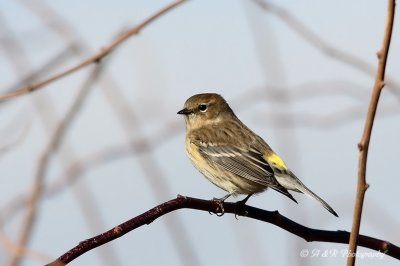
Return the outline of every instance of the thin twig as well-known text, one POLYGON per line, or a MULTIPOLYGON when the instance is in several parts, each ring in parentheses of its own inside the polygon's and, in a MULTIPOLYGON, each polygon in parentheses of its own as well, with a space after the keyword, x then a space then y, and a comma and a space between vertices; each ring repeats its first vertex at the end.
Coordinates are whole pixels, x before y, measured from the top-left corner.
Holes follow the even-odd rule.
MULTIPOLYGON (((2 44, 11 65, 15 70, 17 76, 21 75, 23 78, 13 87, 18 87, 24 84, 28 84, 34 81, 36 76, 40 76, 40 73, 52 68, 62 60, 72 53, 71 51, 77 52, 82 49, 77 45, 69 45, 66 50, 52 59, 39 69, 32 72, 32 68, 23 48, 10 27, 0 14, 1 28, 8 40, 2 44), (28 75, 25 73, 31 73, 28 75)), ((91 192, 90 187, 85 186, 85 182, 80 182, 73 190, 82 204, 79 204, 79 208, 84 209, 82 212, 86 217, 87 220, 92 221, 88 226, 93 232, 97 232, 105 226, 101 226, 102 222, 96 208, 95 202, 91 196, 91 192), (80 193, 78 190, 79 189, 85 193, 80 193), (83 195, 86 198, 82 199, 83 195)), ((39 96, 30 98, 38 113, 41 121, 47 130, 52 132, 56 124, 57 117, 54 114, 55 107, 51 104, 52 102, 45 93, 39 96)), ((101 262, 105 265, 118 265, 117 257, 112 252, 113 248, 108 249, 98 253, 101 257, 101 262)), ((65 163, 72 160, 71 158, 76 158, 72 149, 74 145, 66 144, 64 149, 60 151, 60 160, 65 163)), ((11 265, 19 264, 22 257, 29 256, 30 253, 24 252, 11 252, 11 265)), ((26 206, 29 206, 30 201, 28 196, 25 197, 26 206)), ((19 248, 14 250, 24 250, 24 246, 19 248)), ((84 86, 80 91, 87 90, 84 86)), ((36 180, 41 180, 44 178, 36 178, 36 180)), ((38 202, 35 206, 39 206, 38 202)), ((79 93, 80 97, 83 94, 79 93)))
MULTIPOLYGON (((377 108, 381 92, 384 86, 386 65, 390 44, 394 20, 395 8, 395 0, 388 0, 388 11, 384 37, 380 51, 378 53, 378 67, 374 86, 372 92, 369 106, 361 140, 358 145, 359 151, 359 156, 358 177, 356 198, 353 217, 352 229, 349 244, 349 254, 356 254, 357 250, 357 244, 359 244, 359 233, 365 193, 369 186, 366 181, 366 174, 368 151, 371 135, 376 113, 377 108)), ((354 265, 355 263, 356 256, 349 256, 347 262, 348 266, 354 265)))
MULTIPOLYGON (((156 219, 170 212, 184 208, 193 209, 216 213, 221 213, 221 206, 219 202, 211 200, 205 200, 182 196, 178 195, 177 198, 161 204, 140 215, 112 228, 112 229, 94 237, 83 241, 51 263, 47 264, 49 266, 58 266, 67 264, 88 251, 114 240, 139 227, 151 223, 156 219)), ((232 203, 224 202, 222 205, 224 213, 230 213, 245 217, 251 218, 273 224, 289 232, 302 238, 308 242, 314 241, 336 243, 348 243, 350 233, 345 231, 328 231, 309 228, 299 224, 289 219, 282 215, 277 211, 267 211, 239 203, 232 203)), ((400 247, 389 242, 367 236, 359 235, 359 244, 364 247, 376 250, 394 258, 400 259, 400 247)))
MULTIPOLYGON (((365 117, 365 106, 358 105, 352 106, 327 114, 321 115, 314 112, 298 112, 294 115, 295 121, 292 123, 288 123, 285 120, 289 114, 286 112, 281 113, 277 112, 268 112, 269 117, 265 119, 266 115, 262 112, 257 113, 254 117, 255 121, 260 121, 260 119, 264 119, 268 124, 278 128, 287 128, 291 129, 298 128, 312 128, 322 130, 328 130, 345 126, 355 121, 360 120, 365 117), (268 121, 274 119, 268 118, 270 117, 274 117, 276 121, 268 121)), ((393 101, 380 109, 380 117, 385 117, 398 116, 400 112, 399 102, 393 101)))
MULTIPOLYGON (((47 61, 38 68, 26 75, 23 75, 17 82, 17 83, 11 86, 6 91, 6 93, 12 93, 20 87, 35 81, 36 80, 45 73, 48 73, 59 66, 63 63, 70 59, 73 52, 76 48, 76 44, 72 44, 60 51, 47 61)), ((9 52, 6 56, 10 56, 9 52)), ((19 70, 20 76, 21 74, 19 70)))
POLYGON ((138 34, 141 30, 152 22, 177 6, 187 0, 178 0, 163 8, 151 16, 146 19, 141 23, 135 27, 129 30, 116 39, 110 44, 101 49, 99 52, 80 62, 76 65, 65 70, 45 80, 23 87, 11 92, 1 95, 0 96, 0 101, 9 99, 13 98, 33 92, 59 79, 64 77, 85 67, 91 64, 99 62, 117 47, 122 43, 132 36, 138 34))
MULTIPOLYGON (((14 68, 17 75, 21 75, 25 77, 15 87, 17 88, 22 85, 32 82, 46 70, 54 68, 54 65, 59 64, 61 60, 65 60, 67 56, 73 53, 77 53, 82 50, 82 46, 75 44, 71 45, 63 52, 52 59, 38 70, 32 72, 28 57, 26 56, 23 48, 8 25, 6 20, 2 20, 0 29, 6 32, 7 40, 3 45, 10 63, 14 68), (28 75, 25 73, 31 73, 28 75)), ((81 182, 74 187, 73 191, 81 204, 78 205, 82 212, 88 222, 88 228, 93 232, 97 232, 104 228, 102 220, 95 200, 91 192, 91 188, 85 182, 81 182)), ((54 112, 55 108, 47 95, 42 93, 39 97, 31 97, 32 102, 38 112, 40 120, 48 131, 53 131, 58 119, 54 112)), ((100 260, 103 265, 119 265, 117 257, 113 252, 112 247, 101 252, 96 252, 100 255, 100 260)), ((60 160, 65 164, 76 157, 72 144, 65 143, 64 148, 60 150, 60 160)), ((10 259, 15 262, 11 264, 19 264, 20 259, 29 253, 11 253, 15 255, 10 259)), ((77 95, 81 106, 84 99, 88 92, 83 93, 88 87, 83 86, 77 95)), ((29 196, 25 197, 26 206, 29 206, 29 196)), ((72 43, 68 39, 66 43, 72 43)), ((64 127, 65 132, 68 127, 64 127)), ((41 178, 35 180, 43 180, 41 178)), ((36 206, 40 205, 37 202, 36 206)), ((47 16, 45 14, 42 18, 47 16)))
MULTIPOLYGON (((25 217, 23 223, 18 242, 18 246, 26 246, 31 235, 34 224, 36 220, 40 198, 42 197, 44 184, 44 179, 48 163, 54 151, 58 148, 60 141, 66 133, 66 129, 77 113, 82 105, 84 99, 90 88, 98 77, 101 70, 102 64, 95 67, 80 91, 69 110, 64 118, 55 130, 53 135, 50 140, 39 161, 37 171, 35 175, 34 182, 29 198, 29 208, 25 217)), ((17 256, 14 256, 11 261, 11 265, 18 265, 20 261, 21 257, 17 256)))
MULTIPOLYGON (((142 139, 140 145, 145 152, 138 154, 137 158, 145 179, 149 183, 154 196, 157 202, 163 201, 171 195, 172 191, 162 169, 153 152, 154 144, 144 137, 141 124, 131 105, 126 99, 121 91, 115 83, 109 78, 110 86, 102 86, 102 90, 106 98, 117 118, 125 133, 127 138, 134 136, 142 139)), ((167 231, 173 241, 176 250, 183 265, 200 265, 195 249, 184 224, 181 217, 177 216, 173 216, 170 220, 166 220, 167 231)), ((131 147, 130 153, 135 153, 136 149, 131 147)))
MULTIPOLYGON (((40 1, 28 0, 30 1, 21 1, 27 8, 32 13, 40 20, 54 33, 61 39, 68 43, 71 42, 78 43, 80 49, 76 49, 76 55, 87 54, 91 54, 89 46, 86 45, 79 33, 63 16, 49 6, 40 1)), ((132 105, 125 99, 118 83, 114 81, 111 75, 104 74, 99 82, 99 86, 104 95, 105 100, 109 103, 116 115, 126 134, 129 139, 140 134, 140 128, 134 114, 132 105)), ((163 201, 171 195, 167 180, 163 175, 158 163, 152 154, 152 150, 153 143, 146 138, 141 138, 140 147, 145 152, 138 154, 139 164, 143 169, 146 176, 145 180, 150 183, 150 187, 154 193, 156 201, 163 201), (144 150, 147 146, 149 149, 144 150)), ((199 264, 190 236, 187 232, 179 216, 176 216, 166 221, 167 231, 171 236, 175 248, 183 265, 198 265, 199 264)), ((64 188, 73 183, 82 172, 79 167, 82 164, 78 164, 75 173, 71 175, 68 174, 69 182, 64 188)), ((123 150, 127 150, 126 156, 136 152, 137 148, 126 145, 123 150)), ((104 265, 115 265, 112 262, 104 265)), ((105 156, 109 159, 109 153, 105 156)), ((21 200, 17 203, 21 206, 21 200)), ((86 169, 85 165, 81 166, 86 169)), ((79 185, 83 184, 80 181, 79 185)))
MULTIPOLYGON (((96 166, 105 164, 117 159, 124 158, 128 156, 138 155, 149 152, 149 149, 154 151, 160 148, 176 135, 181 124, 179 120, 179 123, 169 123, 161 127, 154 136, 148 136, 108 147, 102 149, 82 158, 76 159, 64 169, 64 173, 49 185, 44 188, 45 189, 43 197, 50 198, 61 194, 63 190, 74 184, 78 180, 80 176, 92 169, 96 166), (144 146, 141 144, 145 141, 152 144, 149 146, 144 146)), ((10 222, 13 217, 29 204, 29 197, 28 192, 13 198, 0 212, 0 225, 7 222, 10 222)))
MULTIPOLYGON (((269 20, 260 21, 260 16, 255 16, 254 12, 247 12, 247 17, 251 31, 256 53, 264 78, 273 84, 280 84, 285 85, 287 82, 287 74, 283 62, 283 58, 278 48, 279 44, 276 32, 272 30, 267 31, 264 29, 272 27, 269 20)), ((295 124, 295 113, 293 107, 299 100, 292 96, 292 91, 288 90, 283 90, 278 93, 275 91, 275 103, 280 106, 285 110, 285 117, 276 117, 271 114, 275 108, 265 105, 261 112, 267 115, 260 119, 264 123, 269 123, 265 121, 267 116, 271 120, 272 124, 283 123, 290 128, 295 124)), ((289 130, 283 131, 276 127, 273 127, 272 134, 277 140, 276 144, 277 149, 291 148, 286 159, 293 162, 299 162, 300 154, 300 149, 298 139, 298 132, 293 126, 293 130, 289 130)), ((289 254, 292 251, 301 249, 302 242, 298 239, 287 244, 286 250, 289 254)), ((300 266, 306 266, 309 260, 296 260, 297 257, 289 256, 287 263, 292 264, 296 263, 300 266)), ((261 257, 260 253, 267 257, 271 255, 267 252, 253 251, 252 257, 261 257)), ((261 93, 265 99, 269 97, 272 91, 268 89, 264 89, 261 93)), ((305 213, 296 209, 298 217, 306 218, 305 213)), ((265 265, 265 262, 258 261, 248 264, 259 265, 265 265)), ((247 245, 246 238, 239 242, 243 245, 247 245)), ((258 242, 253 244, 258 247, 258 242)), ((251 235, 253 230, 249 230, 251 235)), ((244 246, 239 248, 243 250, 244 246)), ((286 205, 290 204, 288 201, 286 205)))
MULTIPOLYGON (((180 121, 167 123, 159 128, 153 136, 146 136, 130 141, 106 147, 82 158, 76 158, 66 167, 61 175, 45 188, 43 198, 50 199, 62 193, 62 191, 75 183, 82 176, 90 170, 102 164, 130 156, 137 156, 141 154, 156 150, 171 139, 177 135, 181 125, 180 121), (144 146, 144 142, 152 144, 144 146)), ((268 121, 268 124, 282 128, 303 127, 330 130, 345 125, 361 118, 365 108, 356 107, 355 106, 329 114, 323 115, 319 115, 311 113, 296 113, 295 124, 288 125, 281 121, 285 120, 286 113, 275 113, 271 116, 277 117, 281 117, 280 122, 274 120, 268 121)), ((14 216, 28 204, 28 197, 26 193, 16 196, 0 211, 0 224, 10 222, 14 216)), ((265 100, 261 97, 249 97, 254 96, 254 92, 246 98, 239 96, 240 102, 236 99, 236 106, 240 109, 252 105, 259 100, 265 100)), ((397 101, 382 107, 380 114, 384 116, 398 115, 400 110, 397 101)), ((254 116, 257 121, 261 118, 265 119, 265 114, 257 114, 261 117, 254 116)))
POLYGON ((49 255, 33 250, 29 249, 25 247, 19 246, 13 243, 8 237, 5 233, 1 227, 0 230, 0 245, 10 254, 14 254, 15 256, 22 257, 26 257, 39 262, 43 263, 52 259, 49 255))
POLYGON ((29 128, 31 124, 30 121, 30 114, 26 115, 26 110, 24 109, 19 111, 17 115, 3 128, 1 128, 0 137, 0 158, 6 154, 9 150, 16 149, 16 147, 22 143, 26 136, 29 128))
MULTIPOLYGON (((253 0, 259 7, 266 11, 270 12, 278 17, 292 29, 301 37, 315 48, 326 55, 358 70, 370 76, 375 76, 376 71, 375 67, 364 60, 356 56, 352 53, 340 49, 334 46, 329 42, 322 38, 308 27, 299 19, 295 17, 292 13, 276 4, 266 0, 253 0)), ((387 83, 389 89, 399 100, 400 92, 400 85, 393 80, 388 78, 387 83)))
MULTIPOLYGON (((178 220, 178 218, 174 218, 174 221, 170 221, 168 222, 172 230, 171 233, 172 237, 174 237, 174 242, 177 246, 177 250, 180 251, 181 258, 186 258, 185 264, 191 263, 192 264, 196 264, 196 259, 194 255, 195 254, 194 249, 188 240, 189 235, 183 231, 183 227, 178 220)), ((47 18, 50 13, 53 17, 53 21, 57 26, 51 28, 57 33, 63 37, 68 37, 67 41, 78 39, 70 28, 66 23, 60 22, 59 16, 53 14, 57 14, 53 12, 49 13, 48 14, 49 9, 42 5, 39 5, 39 7, 40 12, 37 13, 43 13, 38 17, 43 18, 47 18), (59 30, 61 28, 64 30, 59 30), (61 25, 62 27, 58 27, 61 25)), ((118 93, 118 89, 115 83, 110 87, 108 87, 109 84, 101 86, 104 90, 106 89, 110 90, 109 97, 106 97, 107 100, 113 99, 117 99, 118 93)), ((161 188, 161 182, 165 179, 160 175, 161 171, 152 175, 161 180, 155 181, 158 185, 153 187, 161 188)), ((161 191, 156 191, 156 195, 165 199, 166 189, 161 189, 161 191)), ((124 110, 128 111, 130 105, 118 103, 113 104, 118 107, 125 106, 129 106, 124 110)), ((132 125, 131 121, 123 121, 122 125, 132 125)), ((154 171, 156 162, 154 161, 149 164, 153 166, 150 168, 154 171)), ((130 134, 138 131, 137 128, 128 133, 130 134)), ((34 5, 35 9, 34 10, 38 11, 37 7, 38 5, 34 5)), ((79 47, 85 47, 81 43, 79 47)), ((80 52, 85 49, 79 49, 78 52, 80 52)), ((124 99, 121 95, 118 99, 124 99)), ((156 178, 148 178, 148 180, 152 180, 156 178)), ((140 165, 146 165, 141 163, 140 165)))

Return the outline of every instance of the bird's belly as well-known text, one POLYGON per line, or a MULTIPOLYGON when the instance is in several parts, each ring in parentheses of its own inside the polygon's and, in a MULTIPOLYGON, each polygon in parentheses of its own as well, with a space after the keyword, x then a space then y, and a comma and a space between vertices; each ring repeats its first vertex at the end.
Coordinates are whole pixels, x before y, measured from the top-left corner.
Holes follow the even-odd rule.
POLYGON ((215 185, 233 195, 242 194, 247 194, 245 195, 257 193, 264 191, 267 187, 261 185, 254 182, 248 180, 242 177, 232 174, 213 175, 209 173, 200 171, 207 179, 215 185))

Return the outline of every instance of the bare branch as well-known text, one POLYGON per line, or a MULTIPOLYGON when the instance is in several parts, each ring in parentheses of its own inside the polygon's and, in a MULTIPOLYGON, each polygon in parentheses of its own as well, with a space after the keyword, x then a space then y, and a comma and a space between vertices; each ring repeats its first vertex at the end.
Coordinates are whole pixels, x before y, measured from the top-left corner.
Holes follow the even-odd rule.
MULTIPOLYGON (((145 136, 126 142, 104 148, 82 158, 77 158, 66 167, 63 174, 57 178, 45 188, 43 198, 49 199, 62 193, 62 191, 72 185, 85 173, 99 165, 130 156, 135 156, 153 151, 160 147, 176 135, 180 129, 181 123, 179 122, 169 122, 159 128, 153 136, 145 136), (143 143, 152 144, 144 146, 143 143)), ((329 130, 361 119, 365 108, 359 106, 355 106, 329 114, 321 115, 312 113, 300 112, 296 113, 295 122, 289 125, 285 123, 287 113, 274 113, 269 116, 278 117, 279 119, 268 121, 268 124, 278 127, 283 128, 303 127, 329 130)), ((24 193, 13 198, 0 212, 0 224, 9 221, 22 209, 27 206, 29 200, 28 196, 24 193)), ((259 93, 259 89, 255 89, 250 93, 246 93, 246 95, 241 95, 234 101, 238 109, 242 109, 259 101, 274 101, 274 97, 267 97, 259 93)), ((385 116, 398 115, 400 110, 397 102, 393 102, 382 107, 380 114, 385 116)), ((310 98, 312 93, 314 93, 314 87, 311 91, 309 86, 304 86, 293 95, 300 97, 306 95, 310 98)), ((259 118, 265 119, 265 114, 256 113, 255 118, 258 122, 259 118)), ((284 90, 286 88, 276 89, 271 87, 272 96, 274 96, 274 91, 284 90)), ((361 94, 359 95, 354 95, 354 99, 362 100, 361 94)), ((335 90, 329 90, 327 95, 335 94, 335 90)), ((320 92, 321 96, 325 96, 320 92)))
MULTIPOLYGON (((73 52, 77 48, 76 44, 72 44, 62 50, 56 54, 41 66, 35 70, 30 72, 30 73, 21 77, 16 84, 12 85, 11 87, 6 90, 6 93, 12 93, 20 87, 25 85, 36 80, 45 73, 47 73, 53 69, 54 69, 69 59, 73 52)), ((16 71, 20 68, 16 67, 16 71)), ((9 57, 10 55, 8 52, 7 54, 9 57)), ((20 71, 16 73, 22 73, 20 71)), ((12 60, 10 57, 10 61, 12 60)))
POLYGON ((2 228, 0 228, 0 245, 9 253, 19 257, 29 257, 29 258, 37 261, 42 262, 42 263, 52 259, 51 257, 46 254, 26 248, 26 247, 15 245, 6 235, 2 228))
MULTIPOLYGON (((103 65, 96 65, 91 74, 86 81, 70 108, 66 115, 55 130, 53 135, 50 140, 39 161, 37 171, 35 175, 32 191, 30 192, 28 204, 29 208, 25 217, 23 223, 18 242, 18 246, 25 246, 29 240, 37 215, 38 206, 44 190, 44 180, 47 166, 52 154, 58 147, 68 127, 73 119, 79 111, 91 87, 100 75, 103 65)), ((11 261, 11 265, 18 265, 21 257, 17 256, 14 256, 11 261)))
MULTIPOLYGON (((66 57, 81 50, 81 47, 75 44, 69 45, 67 49, 56 56, 39 69, 32 72, 28 58, 25 54, 24 50, 22 46, 7 23, 0 14, 1 28, 7 39, 2 45, 10 62, 10 65, 14 67, 16 74, 24 77, 14 87, 13 91, 20 86, 32 82, 43 73, 64 61, 66 57)), ((95 212, 98 211, 89 186, 85 186, 85 182, 80 182, 73 190, 78 198, 80 208, 85 209, 81 212, 85 215, 86 220, 90 223, 88 227, 94 232, 98 232, 100 228, 104 228, 99 214, 95 212), (84 190, 84 193, 79 192, 84 190)), ((41 94, 40 97, 34 97, 30 98, 38 113, 41 121, 47 130, 52 132, 57 119, 54 113, 55 108, 52 105, 46 94, 41 94)), ((23 252, 27 249, 22 246, 8 245, 7 248, 10 252, 11 265, 20 264, 21 259, 31 255, 29 252, 23 252)), ((112 251, 113 247, 98 253, 101 257, 101 262, 105 265, 117 265, 118 261, 112 251)), ((68 158, 76 158, 72 151, 72 145, 68 144, 68 150, 62 148, 60 155, 60 159, 65 162, 70 161, 68 158)), ((32 206, 28 194, 23 202, 28 206, 32 206)), ((83 87, 78 95, 82 96, 82 91, 88 89, 83 87)), ((27 118, 27 114, 32 112, 25 112, 24 118, 27 118)), ((44 178, 36 178, 35 181, 40 181, 44 178)), ((38 210, 39 203, 36 204, 38 210)), ((49 261, 48 258, 43 261, 49 261)), ((79 98, 80 102, 83 100, 79 98)))
MULTIPOLYGON (((375 82, 373 89, 362 136, 360 143, 358 144, 359 152, 359 156, 358 177, 356 198, 353 217, 353 222, 349 245, 349 254, 356 254, 357 249, 357 245, 360 241, 359 233, 365 193, 369 186, 366 182, 366 170, 369 145, 377 108, 381 92, 384 86, 386 65, 390 44, 394 20, 395 8, 395 0, 388 0, 388 11, 384 37, 381 49, 378 53, 378 67, 375 82)), ((349 265, 354 265, 356 256, 349 256, 347 263, 349 265)))
POLYGON ((0 129, 0 158, 9 151, 17 146, 23 141, 27 134, 29 127, 30 127, 29 114, 27 116, 25 110, 21 110, 5 127, 0 129))
POLYGON ((139 33, 143 28, 147 26, 152 22, 177 6, 187 0, 178 0, 163 8, 151 16, 146 19, 141 23, 135 27, 129 30, 116 39, 110 44, 102 48, 99 52, 84 60, 80 62, 76 65, 65 70, 47 79, 34 84, 29 85, 8 93, 0 95, 0 101, 9 99, 28 94, 37 90, 57 80, 62 78, 83 68, 91 64, 99 62, 110 53, 117 47, 124 42, 129 38, 139 33))
MULTIPOLYGON (((257 121, 261 119, 268 121, 268 124, 278 128, 290 128, 292 129, 297 127, 302 128, 312 128, 322 130, 330 130, 334 128, 342 127, 356 121, 363 119, 365 115, 365 107, 360 105, 356 105, 328 114, 321 115, 310 112, 297 112, 293 117, 294 123, 287 123, 286 119, 288 118, 289 114, 285 112, 281 113, 269 112, 268 116, 276 119, 270 119, 272 118, 265 119, 265 113, 258 113, 254 116, 257 121), (272 123, 268 120, 273 120, 272 123)), ((380 115, 385 117, 398 116, 400 112, 399 103, 395 101, 382 107, 380 111, 380 115)))
MULTIPOLYGON (((41 1, 33 1, 22 1, 24 5, 53 32, 58 35, 61 39, 68 43, 72 41, 78 44, 79 49, 75 49, 76 55, 85 54, 90 54, 89 49, 77 32, 60 14, 41 1)), ((105 74, 99 82, 99 85, 104 95, 105 100, 109 103, 126 133, 128 138, 140 134, 140 125, 137 124, 133 110, 132 105, 128 103, 117 83, 113 80, 111 76, 105 74)), ((167 226, 175 247, 184 265, 191 264, 197 265, 199 263, 196 257, 195 249, 191 243, 189 234, 187 233, 180 217, 174 217, 166 221, 167 226)), ((140 161, 139 165, 143 167, 145 174, 150 175, 144 180, 158 184, 150 186, 154 191, 156 201, 165 200, 171 193, 167 192, 171 189, 167 188, 166 178, 162 176, 162 172, 158 166, 158 162, 153 157, 149 148, 145 156, 138 156, 140 161)), ((15 206, 23 206, 28 200, 24 199, 11 203, 15 206)), ((86 213, 93 212, 92 208, 88 208, 84 213, 88 219, 93 219, 91 215, 86 213)), ((77 197, 83 197, 91 193, 85 187, 86 193, 77 193, 77 197)), ((146 139, 142 141, 141 146, 149 146, 146 139)), ((104 265, 113 265, 116 263, 108 263, 101 259, 104 265)), ((133 152, 128 144, 128 154, 133 152)), ((74 187, 75 190, 81 187, 83 183, 79 183, 79 186, 74 187)), ((99 252, 103 257, 105 252, 99 252)), ((71 178, 71 182, 77 178, 71 178)), ((86 204, 82 204, 79 206, 86 206, 86 204)), ((72 174, 70 177, 77 176, 72 174)), ((77 169, 79 173, 80 166, 77 169)))
MULTIPOLYGON (((176 136, 180 123, 169 123, 159 129, 154 136, 148 136, 140 138, 127 142, 105 148, 90 155, 75 160, 66 167, 63 174, 50 184, 44 188, 43 197, 50 198, 57 196, 65 189, 74 184, 79 178, 83 174, 96 166, 109 162, 113 160, 126 157, 130 155, 138 155, 156 150, 156 148, 160 148, 164 144, 168 142, 172 137, 176 136), (150 146, 144 146, 141 144, 145 141, 152 144, 150 146)), ((21 210, 27 206, 29 202, 29 197, 28 193, 23 193, 25 194, 14 197, 0 212, 0 225, 9 221, 21 210)))
MULTIPOLYGON (((177 198, 161 204, 140 215, 112 228, 112 229, 94 237, 83 241, 51 263, 47 264, 49 266, 58 266, 67 264, 86 252, 118 238, 139 227, 152 222, 156 219, 170 212, 184 208, 201 210, 216 213, 221 213, 221 206, 217 201, 192 198, 178 195, 177 198)), ((302 238, 308 242, 315 241, 337 243, 348 243, 350 233, 345 231, 328 231, 309 228, 299 224, 283 216, 277 211, 267 211, 239 203, 233 203, 223 202, 222 207, 225 213, 230 213, 241 216, 255 219, 273 224, 289 232, 302 238)), ((400 248, 386 241, 367 236, 359 235, 359 245, 368 248, 382 252, 397 259, 400 259, 400 248)))
MULTIPOLYGON (((102 90, 126 134, 128 138, 134 136, 141 139, 139 144, 144 152, 138 154, 137 159, 146 181, 150 184, 154 196, 157 202, 163 201, 171 195, 172 191, 165 175, 161 167, 154 154, 154 143, 148 140, 142 132, 142 126, 131 104, 125 98, 116 84, 112 84, 112 86, 102 86, 102 90)), ((183 265, 200 265, 196 252, 184 223, 180 216, 174 216, 165 221, 174 246, 178 253, 183 265)), ((137 147, 130 147, 130 153, 137 152, 137 147)), ((111 83, 111 79, 107 80, 111 83)), ((165 134, 165 131, 160 134, 165 134)), ((162 142, 167 141, 163 139, 162 142)))
MULTIPOLYGON (((260 8, 273 14, 279 18, 298 34, 306 41, 318 50, 330 57, 344 63, 345 64, 359 70, 364 73, 370 76, 375 76, 375 67, 364 60, 344 50, 342 50, 332 45, 327 41, 322 38, 305 25, 300 19, 296 18, 293 14, 276 4, 266 0, 253 0, 260 8)), ((400 85, 391 79, 387 79, 387 84, 390 88, 393 94, 399 99, 400 93, 400 85)))

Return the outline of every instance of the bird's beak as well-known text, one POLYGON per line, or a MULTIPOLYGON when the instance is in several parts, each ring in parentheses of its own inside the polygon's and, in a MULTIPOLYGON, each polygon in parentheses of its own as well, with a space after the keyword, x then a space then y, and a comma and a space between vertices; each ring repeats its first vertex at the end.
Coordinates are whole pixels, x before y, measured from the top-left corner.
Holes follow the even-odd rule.
POLYGON ((176 113, 179 114, 184 115, 188 115, 192 113, 192 111, 186 108, 183 109, 176 113))

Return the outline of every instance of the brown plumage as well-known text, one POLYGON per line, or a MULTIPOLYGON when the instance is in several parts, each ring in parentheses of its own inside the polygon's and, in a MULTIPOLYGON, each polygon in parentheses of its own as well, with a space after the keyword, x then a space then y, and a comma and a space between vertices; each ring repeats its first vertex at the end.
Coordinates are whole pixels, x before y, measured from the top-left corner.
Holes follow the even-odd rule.
POLYGON ((289 169, 284 162, 268 145, 263 139, 249 129, 239 120, 223 97, 214 93, 205 93, 192 96, 186 101, 183 109, 177 113, 185 115, 186 127, 186 151, 194 166, 211 182, 229 193, 220 200, 224 200, 231 195, 245 194, 250 196, 255 193, 263 192, 269 187, 297 202, 287 190, 301 192, 318 201, 329 211, 336 216, 336 212, 324 201, 305 186, 289 169))

